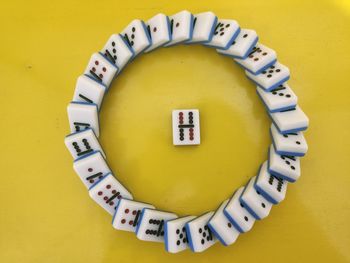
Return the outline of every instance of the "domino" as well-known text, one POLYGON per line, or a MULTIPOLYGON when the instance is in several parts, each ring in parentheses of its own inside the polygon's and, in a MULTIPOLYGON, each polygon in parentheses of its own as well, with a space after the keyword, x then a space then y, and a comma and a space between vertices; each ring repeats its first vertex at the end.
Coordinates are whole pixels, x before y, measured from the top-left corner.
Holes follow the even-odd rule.
POLYGON ((65 144, 72 156, 74 160, 91 153, 95 151, 100 151, 104 158, 106 158, 106 156, 101 147, 96 136, 91 128, 85 130, 74 133, 71 134, 65 137, 65 144))
POLYGON ((136 232, 136 227, 140 220, 142 211, 145 208, 155 209, 156 208, 152 205, 145 203, 135 201, 122 198, 119 202, 116 208, 112 221, 112 225, 115 229, 120 230, 131 232, 136 232))
POLYGON ((164 45, 167 47, 182 43, 187 41, 191 39, 192 38, 193 30, 193 23, 194 19, 192 14, 188 11, 184 10, 169 17, 170 21, 171 41, 164 45))
POLYGON ((170 42, 172 38, 171 34, 170 23, 169 18, 165 15, 161 13, 160 13, 150 19, 145 23, 147 27, 148 33, 152 41, 152 42, 151 46, 146 49, 145 53, 152 51, 170 42))
POLYGON ((256 220, 260 220, 266 218, 269 214, 271 210, 272 206, 272 203, 265 199, 258 190, 254 187, 254 183, 256 178, 256 176, 255 176, 250 179, 248 183, 245 187, 240 197, 240 201, 248 211, 256 220))
POLYGON ((171 253, 177 253, 189 248, 188 239, 185 226, 187 222, 188 222, 195 218, 195 216, 185 216, 187 217, 183 217, 166 221, 165 226, 165 245, 166 251, 170 252, 171 253))
POLYGON ((88 189, 94 184, 101 179, 106 175, 111 172, 111 171, 104 158, 100 151, 96 152, 93 152, 75 160, 73 164, 73 168, 81 180, 88 189))
POLYGON ((111 215, 115 213, 116 208, 121 198, 129 199, 133 199, 132 194, 110 173, 109 173, 89 188, 89 194, 91 198, 111 215))
POLYGON ((155 242, 164 242, 164 234, 165 236, 164 226, 166 221, 171 220, 177 218, 177 214, 156 210, 154 209, 144 208, 141 213, 141 217, 136 229, 136 235, 138 239, 146 241, 155 242))
POLYGON ((196 109, 184 109, 182 110, 173 110, 172 113, 173 137, 173 145, 200 145, 200 132, 199 111, 196 109))
POLYGON ((232 196, 224 209, 224 213, 225 215, 237 230, 241 233, 248 232, 253 226, 255 222, 255 218, 250 214, 240 200, 240 197, 244 189, 244 187, 240 187, 232 196))
POLYGON ((107 59, 100 53, 94 53, 91 57, 87 67, 85 70, 84 74, 87 75, 103 85, 107 88, 109 87, 111 83, 118 71, 118 68, 107 59))
POLYGON ((134 58, 137 56, 149 47, 151 46, 152 42, 152 41, 149 35, 145 24, 142 20, 136 19, 135 19, 123 30, 121 34, 124 38, 128 45, 130 46, 134 53, 134 58))
POLYGON ((215 29, 214 34, 210 42, 204 43, 205 46, 213 47, 217 49, 228 49, 232 44, 238 35, 240 31, 240 27, 237 21, 236 20, 220 19, 217 22, 215 29))
POLYGON ((247 29, 241 29, 236 39, 234 40, 229 48, 225 50, 223 49, 217 49, 217 52, 223 55, 235 58, 243 59, 247 57, 254 47, 258 41, 258 37, 257 33, 253 30, 247 29))
POLYGON ((190 249, 194 252, 201 252, 207 249, 216 243, 217 241, 216 237, 213 234, 208 226, 208 223, 211 217, 213 216, 214 212, 208 212, 206 213, 189 221, 185 226, 189 242, 190 249))
POLYGON ((256 91, 258 95, 264 104, 266 108, 269 112, 278 112, 278 111, 291 109, 296 107, 298 99, 294 92, 292 90, 287 83, 283 83, 278 86, 279 87, 274 88, 269 91, 267 91, 262 88, 258 86, 257 85, 256 91))
POLYGON ((103 99, 107 88, 101 83, 95 80, 91 77, 87 75, 83 75, 79 77, 78 77, 74 93, 73 98, 72 100, 78 102, 84 102, 94 104, 96 104, 99 110, 100 110, 103 99))
POLYGON ((274 148, 272 144, 269 149, 269 154, 268 167, 269 173, 275 176, 283 179, 289 182, 295 182, 300 176, 300 161, 299 157, 293 156, 284 155, 280 155, 276 153, 274 148))
POLYGON ((303 132, 288 133, 282 134, 278 131, 274 124, 272 124, 270 129, 270 133, 275 150, 279 155, 300 156, 304 156, 308 150, 308 146, 303 134, 303 132))
POLYGON ((248 78, 254 82, 256 84, 262 88, 267 91, 270 91, 276 88, 280 85, 287 81, 290 77, 290 72, 288 68, 282 64, 278 62, 275 62, 275 63, 259 73, 260 74, 254 74, 250 73, 247 69, 245 72, 248 78))
POLYGON ((279 132, 283 134, 290 133, 294 133, 305 130, 308 128, 309 124, 309 120, 305 113, 301 110, 299 106, 295 106, 297 107, 293 108, 276 112, 272 113, 269 113, 269 115, 279 132))
POLYGON ((120 34, 113 34, 109 39, 101 51, 102 54, 110 61, 116 66, 120 69, 119 70, 118 75, 122 70, 132 59, 134 55, 134 52, 125 40, 120 34))
POLYGON ((234 61, 241 66, 251 73, 255 75, 259 74, 266 69, 275 63, 277 59, 277 55, 275 51, 265 46, 260 43, 257 43, 250 53, 249 53, 247 57, 243 59, 235 58, 234 61))
POLYGON ((270 174, 268 170, 268 163, 266 160, 260 167, 258 175, 255 180, 254 185, 255 189, 261 193, 264 197, 267 200, 273 204, 277 204, 283 201, 285 198, 288 182, 283 179, 280 178, 270 174))
POLYGON ((218 20, 216 15, 212 12, 202 12, 204 13, 195 14, 194 16, 193 27, 193 32, 192 37, 188 42, 187 40, 186 44, 193 44, 206 43, 211 41, 214 34, 214 31, 218 20))
POLYGON ((230 245, 234 243, 238 237, 240 233, 232 224, 227 218, 224 214, 224 209, 230 200, 228 199, 226 200, 225 200, 215 212, 215 213, 209 221, 208 225, 211 230, 217 238, 222 244, 226 246, 230 245))
POLYGON ((72 102, 68 105, 67 110, 68 116, 71 132, 72 133, 77 132, 91 128, 94 132, 97 138, 98 136, 99 138, 99 127, 98 108, 96 104, 87 103, 83 102, 72 102))

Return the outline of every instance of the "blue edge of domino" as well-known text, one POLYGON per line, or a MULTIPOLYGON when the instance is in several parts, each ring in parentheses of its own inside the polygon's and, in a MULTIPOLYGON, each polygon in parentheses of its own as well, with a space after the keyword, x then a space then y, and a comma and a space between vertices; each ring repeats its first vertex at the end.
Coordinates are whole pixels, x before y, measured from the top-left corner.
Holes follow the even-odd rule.
MULTIPOLYGON (((169 46, 181 44, 198 44, 217 49, 218 53, 230 57, 240 66, 250 73, 249 79, 260 89, 259 97, 262 101, 278 132, 285 137, 298 135, 309 126, 307 116, 289 113, 296 109, 297 105, 287 101, 289 97, 280 89, 289 77, 289 71, 279 78, 278 74, 283 71, 276 69, 277 58, 274 52, 259 43, 255 31, 240 28, 235 20, 219 19, 211 11, 194 15, 185 10, 169 17, 163 14, 159 14, 147 21, 135 20, 118 35, 122 38, 119 45, 112 41, 110 50, 100 51, 96 53, 104 61, 98 60, 89 64, 83 75, 88 78, 89 85, 76 87, 79 93, 79 102, 73 99, 73 103, 90 103, 98 107, 97 112, 101 107, 102 100, 111 83, 108 79, 113 79, 140 54, 157 49, 165 45, 169 46), (265 91, 267 97, 278 96, 269 100, 275 100, 279 97, 286 100, 285 106, 282 99, 279 107, 269 108, 269 101, 264 100, 265 91), (274 114, 282 114, 287 113, 282 123, 274 114), (119 61, 123 67, 118 67, 118 57, 127 58, 123 61, 119 61), (109 76, 110 67, 114 76, 109 76), (299 117, 304 121, 300 125, 299 117), (104 92, 98 92, 101 87, 104 92), (118 55, 113 58, 113 53, 118 55), (86 94, 91 95, 89 99, 86 94), (154 35, 160 31, 159 35, 154 35), (260 64, 256 65, 257 60, 260 64), (94 92, 90 92, 95 88, 94 92)), ((204 251, 218 240, 225 246, 234 243, 233 235, 238 235, 248 231, 241 227, 243 223, 233 219, 241 216, 247 222, 248 215, 256 220, 262 219, 258 212, 265 212, 256 206, 263 202, 275 205, 282 200, 276 201, 276 193, 283 197, 280 190, 290 182, 295 182, 288 177, 293 175, 295 168, 290 173, 284 174, 284 163, 272 163, 271 156, 271 150, 269 150, 265 172, 260 168, 254 182, 254 188, 258 195, 249 190, 249 181, 242 193, 237 199, 241 206, 233 217, 229 215, 227 207, 222 210, 216 210, 210 218, 201 222, 201 216, 195 217, 187 222, 182 223, 182 237, 177 228, 175 233, 170 232, 170 223, 181 218, 164 219, 157 216, 158 210, 154 210, 155 219, 149 219, 149 222, 143 222, 145 210, 151 209, 140 206, 135 215, 136 229, 130 228, 139 238, 140 224, 157 224, 158 229, 147 229, 147 233, 153 237, 148 239, 143 235, 142 240, 164 242, 167 251, 176 253, 188 248, 195 252, 204 251), (231 236, 223 236, 221 228, 211 222, 214 216, 221 216, 223 227, 226 223, 233 231, 231 236), (200 225, 198 233, 191 231, 192 224, 200 225), (250 201, 243 200, 247 191, 250 195, 250 201), (262 173, 265 173, 265 187, 262 173), (208 239, 208 235, 212 235, 212 239, 208 239), (268 187, 272 187, 275 182, 275 189, 268 187), (207 233, 204 238, 202 233, 207 233), (178 240, 182 240, 180 246, 178 240)), ((279 159, 283 161, 288 160, 295 161, 306 153, 297 151, 280 149, 273 137, 271 132, 272 148, 279 159)), ((69 116, 70 121, 74 119, 70 134, 66 138, 91 129, 90 120, 80 120, 81 116, 69 116), (84 122, 88 124, 82 127, 75 124, 84 122)), ((87 159, 80 155, 81 151, 77 142, 73 142, 74 149, 66 144, 76 162, 87 159)), ((92 154, 102 152, 94 143, 83 139, 84 147, 89 148, 85 157, 91 157, 92 154)), ((113 222, 117 213, 126 213, 118 208, 120 201, 125 199, 119 194, 115 207, 113 222)), ((89 187, 89 191, 103 182, 107 174, 103 174, 100 181, 96 181, 89 187)), ((233 194, 228 204, 233 203, 237 197, 233 194)), ((83 179, 92 181, 91 176, 83 179)), ((292 168, 290 162, 286 168, 292 168)), ((106 156, 99 155, 100 160, 106 156)), ((300 107, 296 110, 300 112, 300 107)))

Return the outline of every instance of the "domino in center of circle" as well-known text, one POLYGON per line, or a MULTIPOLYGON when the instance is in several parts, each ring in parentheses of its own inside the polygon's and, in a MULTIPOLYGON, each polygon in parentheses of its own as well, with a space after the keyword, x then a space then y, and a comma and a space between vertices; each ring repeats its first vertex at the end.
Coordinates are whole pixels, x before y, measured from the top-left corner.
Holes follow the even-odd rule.
POLYGON ((178 110, 172 110, 173 136, 173 145, 200 145, 200 130, 199 113, 199 109, 180 109, 178 110))

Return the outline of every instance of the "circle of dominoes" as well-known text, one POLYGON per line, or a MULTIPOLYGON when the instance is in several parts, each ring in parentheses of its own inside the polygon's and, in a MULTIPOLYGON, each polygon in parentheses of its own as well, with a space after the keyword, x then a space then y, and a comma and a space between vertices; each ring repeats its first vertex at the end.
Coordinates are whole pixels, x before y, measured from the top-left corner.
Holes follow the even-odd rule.
MULTIPOLYGON (((65 139, 65 143, 74 159, 74 170, 88 189, 93 200, 113 216, 112 226, 116 229, 136 233, 137 238, 144 241, 163 242, 167 251, 176 253, 189 248, 195 252, 204 251, 218 241, 227 246, 235 242, 239 234, 249 231, 256 220, 260 220, 268 216, 273 205, 277 204, 284 200, 288 182, 294 183, 300 176, 300 158, 306 154, 308 147, 302 131, 307 129, 310 121, 297 104, 297 97, 286 82, 290 76, 289 69, 278 61, 275 51, 258 42, 258 36, 254 30, 241 29, 236 20, 220 19, 212 12, 206 12, 193 15, 185 10, 168 17, 163 14, 157 14, 146 22, 137 19, 132 21, 120 34, 113 34, 99 53, 93 54, 83 75, 79 76, 72 101, 67 108, 71 132, 65 139), (245 75, 257 85, 256 90, 272 121, 270 131, 272 143, 269 148, 267 160, 260 166, 258 174, 250 179, 247 184, 238 189, 214 211, 208 212, 200 216, 179 217, 173 213, 157 210, 153 205, 133 200, 132 195, 115 177, 106 162, 106 156, 98 140, 99 134, 99 123, 98 116, 104 96, 112 81, 128 63, 138 56, 164 46, 169 47, 180 43, 191 44, 200 44, 216 49, 218 53, 230 57, 245 70, 245 75)), ((173 110, 173 145, 192 144, 200 144, 199 131, 199 111, 195 109, 173 110)))

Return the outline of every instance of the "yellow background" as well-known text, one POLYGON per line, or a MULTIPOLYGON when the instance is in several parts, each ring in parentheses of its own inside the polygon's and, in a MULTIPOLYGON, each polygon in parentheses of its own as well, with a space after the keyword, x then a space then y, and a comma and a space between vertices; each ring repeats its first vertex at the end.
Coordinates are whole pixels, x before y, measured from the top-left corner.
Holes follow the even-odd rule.
MULTIPOLYGON (((0 3, 0 92, 1 155, 0 162, 0 262, 170 262, 190 260, 194 262, 282 262, 350 262, 350 197, 349 193, 350 133, 349 81, 350 11, 349 1, 258 1, 134 1, 23 1, 11 0, 0 3), (166 254, 161 244, 142 242, 129 233, 115 231, 110 224, 111 218, 90 199, 84 186, 72 169, 72 159, 62 141, 69 131, 65 108, 72 97, 77 76, 83 72, 91 54, 100 49, 111 34, 119 32, 134 18, 147 19, 159 12, 169 15, 186 8, 194 13, 211 10, 220 17, 237 19, 242 27, 255 29, 263 43, 277 51, 279 60, 290 68, 292 77, 289 83, 299 97, 299 103, 310 119, 310 127, 306 133, 309 149, 307 156, 302 159, 302 175, 298 183, 289 185, 286 200, 273 208, 269 218, 256 223, 252 231, 239 237, 234 245, 227 247, 217 244, 202 254, 194 254, 188 251, 176 255, 166 254)), ((270 141, 268 130, 270 122, 255 92, 255 88, 245 77, 243 72, 231 59, 217 55, 214 50, 198 46, 176 46, 139 57, 117 78, 105 99, 101 114, 101 141, 112 169, 138 200, 152 203, 158 208, 175 212, 180 215, 195 214, 214 209, 235 190, 257 172, 258 167, 266 158, 270 141), (173 147, 171 136, 171 110, 175 108, 196 108, 200 109, 202 144, 197 147, 173 147)))

